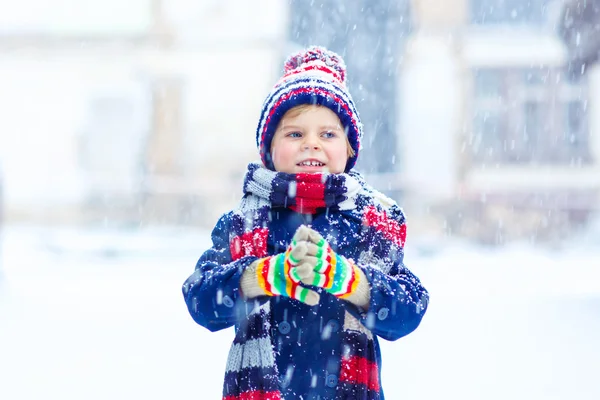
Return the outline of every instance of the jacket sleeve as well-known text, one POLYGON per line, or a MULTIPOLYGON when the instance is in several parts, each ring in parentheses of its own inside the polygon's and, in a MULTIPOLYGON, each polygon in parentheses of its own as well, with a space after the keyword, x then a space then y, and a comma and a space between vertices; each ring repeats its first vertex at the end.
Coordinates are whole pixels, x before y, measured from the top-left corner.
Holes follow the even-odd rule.
POLYGON ((375 334, 387 340, 394 341, 411 333, 418 327, 428 307, 429 295, 419 280, 404 264, 404 245, 406 237, 406 226, 404 213, 393 200, 378 192, 373 192, 382 208, 367 210, 368 214, 363 215, 361 221, 362 225, 383 233, 385 237, 391 238, 398 247, 394 251, 390 250, 388 258, 381 262, 375 257, 368 256, 371 249, 362 249, 366 257, 357 256, 358 265, 364 273, 370 286, 368 308, 364 309, 345 301, 346 310, 359 320, 361 324, 375 334))
POLYGON ((203 253, 196 265, 194 273, 184 282, 182 289, 184 298, 191 316, 197 323, 214 332, 234 325, 247 306, 242 298, 240 290, 240 278, 245 268, 258 257, 247 256, 234 261, 232 259, 229 244, 229 237, 230 231, 229 227, 230 215, 225 213, 218 222, 212 232, 212 247, 203 253))
POLYGON ((375 334, 387 340, 394 341, 414 331, 419 325, 428 307, 429 297, 427 290, 423 287, 420 281, 403 263, 402 256, 394 264, 387 274, 379 268, 369 265, 360 265, 370 285, 370 298, 368 310, 364 310, 347 302, 346 307, 361 323, 375 334))

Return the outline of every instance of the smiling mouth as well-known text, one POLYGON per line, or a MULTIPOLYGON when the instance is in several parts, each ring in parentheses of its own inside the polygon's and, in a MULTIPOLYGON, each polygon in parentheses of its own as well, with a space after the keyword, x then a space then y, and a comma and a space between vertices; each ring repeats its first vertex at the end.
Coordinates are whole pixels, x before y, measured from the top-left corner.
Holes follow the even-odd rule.
POLYGON ((297 164, 297 166, 303 166, 316 167, 320 167, 325 166, 325 164, 315 160, 306 160, 308 161, 304 161, 297 164))

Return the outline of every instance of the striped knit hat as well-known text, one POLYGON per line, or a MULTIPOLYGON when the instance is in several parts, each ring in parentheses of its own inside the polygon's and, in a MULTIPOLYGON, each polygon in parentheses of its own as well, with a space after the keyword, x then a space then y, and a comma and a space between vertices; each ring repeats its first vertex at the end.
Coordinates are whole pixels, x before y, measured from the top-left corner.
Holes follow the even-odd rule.
POLYGON ((270 154, 271 143, 278 125, 285 113, 293 107, 304 104, 315 104, 325 106, 336 113, 345 129, 351 146, 355 154, 348 161, 345 169, 347 173, 355 164, 360 148, 360 143, 362 136, 362 126, 359 116, 352 99, 346 87, 346 66, 341 56, 322 47, 314 46, 290 56, 284 64, 284 74, 274 87, 264 102, 256 134, 257 145, 262 161, 267 168, 274 170, 274 166, 270 154))

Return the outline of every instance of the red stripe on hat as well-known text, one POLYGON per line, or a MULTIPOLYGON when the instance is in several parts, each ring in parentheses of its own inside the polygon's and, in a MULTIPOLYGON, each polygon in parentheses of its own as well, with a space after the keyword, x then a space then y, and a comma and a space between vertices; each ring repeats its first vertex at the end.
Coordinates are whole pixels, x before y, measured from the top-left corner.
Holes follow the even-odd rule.
POLYGON ((334 78, 341 86, 345 86, 341 79, 340 74, 335 70, 323 65, 310 65, 294 69, 284 75, 280 82, 285 80, 289 77, 297 74, 312 70, 317 70, 331 74, 334 78))
POLYGON ((237 396, 232 396, 234 395, 223 397, 223 400, 281 400, 281 395, 279 391, 268 392, 260 391, 250 391, 241 393, 237 396))
POLYGON ((340 381, 355 384, 363 384, 369 389, 375 391, 380 391, 378 368, 376 362, 370 362, 365 357, 353 356, 351 357, 344 357, 341 364, 340 381))
POLYGON ((388 218, 386 211, 378 212, 375 206, 370 206, 365 209, 363 216, 363 224, 367 226, 371 226, 384 235, 387 239, 392 241, 400 247, 404 247, 406 236, 406 224, 400 224, 395 220, 388 218))

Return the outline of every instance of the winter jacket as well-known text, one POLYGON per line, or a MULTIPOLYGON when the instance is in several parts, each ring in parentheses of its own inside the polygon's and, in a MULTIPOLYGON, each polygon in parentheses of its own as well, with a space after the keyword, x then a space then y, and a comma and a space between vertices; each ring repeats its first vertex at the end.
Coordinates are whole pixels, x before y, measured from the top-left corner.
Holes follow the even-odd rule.
MULTIPOLYGON (((344 320, 345 311, 349 312, 373 333, 378 370, 381 375, 381 354, 377 338, 394 341, 414 331, 419 325, 427 308, 428 294, 417 277, 404 266, 401 252, 388 274, 368 265, 360 265, 370 284, 370 303, 367 310, 360 309, 347 301, 341 300, 320 289, 320 302, 315 308, 282 296, 257 298, 249 301, 244 299, 240 290, 240 280, 243 270, 254 261, 257 257, 244 257, 232 262, 230 248, 231 212, 221 217, 212 233, 212 247, 201 256, 194 272, 184 283, 183 291, 189 312, 195 321, 212 332, 234 326, 237 332, 240 320, 255 306, 255 302, 271 302, 272 319, 270 323, 273 344, 276 351, 276 363, 280 377, 280 389, 285 399, 334 399, 343 349, 338 335, 344 320)), ((299 214, 289 209, 272 209, 267 246, 269 255, 284 252, 297 228, 302 224, 308 224, 328 239, 332 248, 346 257, 357 260, 362 250, 360 244, 352 240, 361 229, 361 221, 348 212, 329 212, 325 210, 314 215, 299 214), (342 248, 336 245, 343 238, 345 244, 342 248)), ((385 398, 381 389, 380 398, 385 398)))

